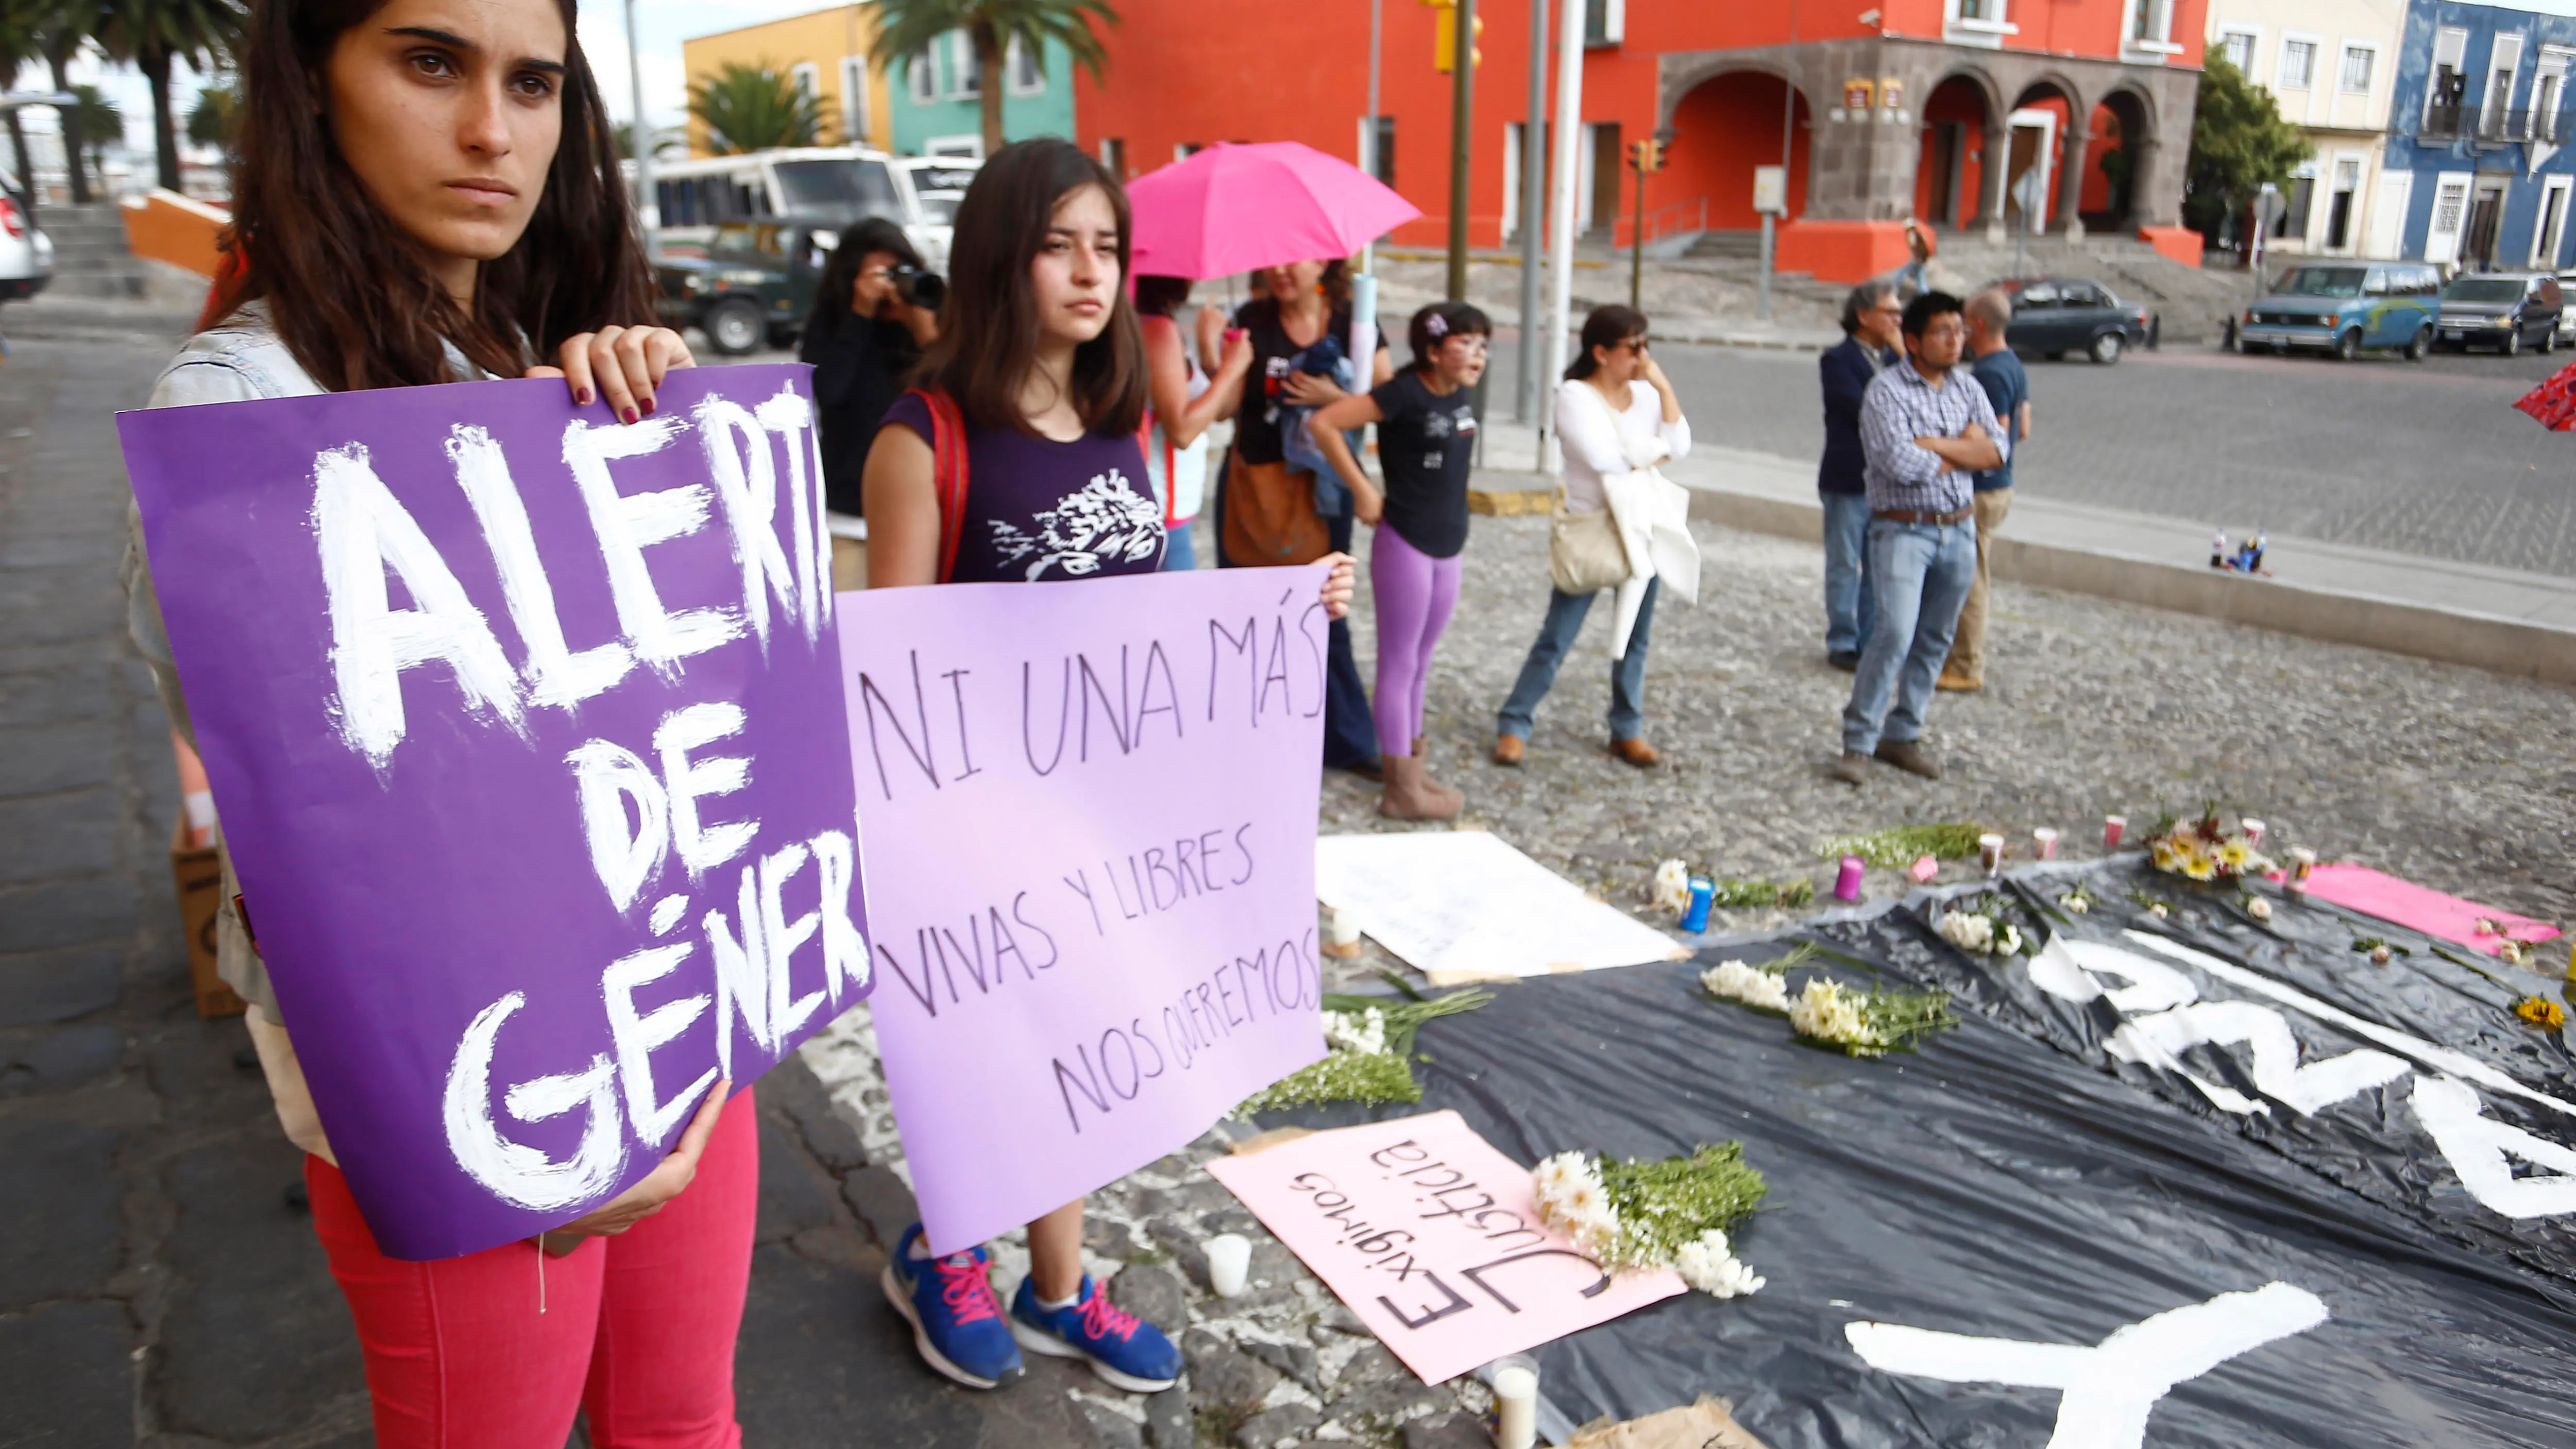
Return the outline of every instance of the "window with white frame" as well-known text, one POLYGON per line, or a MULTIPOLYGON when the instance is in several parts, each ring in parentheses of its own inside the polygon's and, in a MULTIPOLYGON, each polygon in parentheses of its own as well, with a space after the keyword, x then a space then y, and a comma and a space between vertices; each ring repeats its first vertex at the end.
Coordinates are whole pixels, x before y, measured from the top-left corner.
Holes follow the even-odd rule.
POLYGON ((864 143, 870 135, 867 57, 863 56, 844 56, 838 65, 844 139, 854 144, 864 143))
POLYGON ((2522 44, 2522 36, 2498 34, 2493 39, 2480 127, 2483 134, 2504 135, 2511 129, 2512 98, 2516 87, 2522 44))
POLYGON ((1991 24, 2005 23, 2006 0, 1949 0, 1948 20, 1953 23, 1963 22, 1991 24))
POLYGON ((2572 60, 2576 60, 2576 52, 2561 46, 2543 45, 2538 52, 2530 105, 2529 136, 2546 142, 2559 143, 2565 139, 2568 130, 2559 116, 2566 102, 2565 81, 2572 60))
POLYGON ((789 72, 792 86, 804 100, 813 101, 819 98, 819 69, 813 62, 800 62, 791 66, 789 72))
POLYGON ((2376 49, 2365 45, 2346 44, 2343 50, 2338 89, 2347 94, 2367 95, 2371 91, 2375 75, 2376 49))
POLYGON ((934 47, 925 47, 906 59, 905 68, 909 97, 917 103, 928 104, 936 101, 938 90, 934 47))
POLYGON ((2171 0, 2130 0, 2131 12, 2126 38, 2134 44, 2159 44, 2168 40, 2171 21, 2171 0))
POLYGON ((976 52, 971 35, 963 30, 950 32, 952 89, 950 93, 955 98, 980 98, 982 87, 981 59, 976 52))
POLYGON ((2281 43, 2277 87, 2284 90, 2307 90, 2313 86, 2317 51, 2317 42, 2307 39, 2285 38, 2281 43))
POLYGON ((2003 37, 2017 33, 2018 28, 2008 18, 2010 0, 1945 0, 1945 38, 1952 43, 1999 49, 2003 42, 2003 37))
POLYGON ((1042 95, 1046 87, 1046 77, 1039 54, 1014 36, 1009 43, 1005 58, 1005 72, 1009 79, 1009 93, 1018 96, 1042 95))
POLYGON ((2241 74, 2250 78, 2254 73, 2255 56, 2260 34, 2251 30, 2232 29, 2222 31, 2219 40, 2219 51, 2241 74))

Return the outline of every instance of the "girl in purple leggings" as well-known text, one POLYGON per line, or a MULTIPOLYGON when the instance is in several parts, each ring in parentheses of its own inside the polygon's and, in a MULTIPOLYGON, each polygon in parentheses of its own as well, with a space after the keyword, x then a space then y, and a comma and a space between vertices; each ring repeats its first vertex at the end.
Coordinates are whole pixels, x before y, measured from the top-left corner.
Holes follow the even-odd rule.
POLYGON ((1450 819, 1461 811, 1463 794, 1426 776, 1424 695, 1432 654, 1456 603, 1468 526, 1467 485, 1478 425, 1469 391, 1485 369, 1491 326, 1485 313, 1453 300, 1423 308, 1410 323, 1413 364, 1370 393, 1343 398, 1316 413, 1311 434, 1354 495, 1358 517, 1376 527, 1370 563, 1377 635, 1375 717, 1385 774, 1380 812, 1395 819, 1450 819), (1343 432, 1377 422, 1383 491, 1368 478, 1344 442, 1343 432))

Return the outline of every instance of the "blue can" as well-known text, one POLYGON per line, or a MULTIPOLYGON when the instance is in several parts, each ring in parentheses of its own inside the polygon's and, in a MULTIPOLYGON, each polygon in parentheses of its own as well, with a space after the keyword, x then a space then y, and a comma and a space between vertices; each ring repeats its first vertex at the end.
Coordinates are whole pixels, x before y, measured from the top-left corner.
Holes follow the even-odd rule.
POLYGON ((1705 875, 1693 875, 1688 882, 1689 906, 1681 922, 1682 930, 1692 934, 1704 933, 1707 927, 1714 894, 1714 881, 1705 875))

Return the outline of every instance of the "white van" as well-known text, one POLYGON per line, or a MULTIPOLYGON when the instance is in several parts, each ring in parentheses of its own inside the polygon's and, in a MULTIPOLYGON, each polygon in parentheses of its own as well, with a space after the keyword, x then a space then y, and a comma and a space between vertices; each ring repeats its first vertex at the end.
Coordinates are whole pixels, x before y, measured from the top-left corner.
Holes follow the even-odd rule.
POLYGON ((661 225, 657 235, 666 254, 701 255, 717 224, 736 221, 790 220, 843 225, 875 215, 901 224, 932 270, 944 270, 954 207, 977 163, 956 158, 904 159, 857 147, 802 147, 657 163, 654 175, 661 225))

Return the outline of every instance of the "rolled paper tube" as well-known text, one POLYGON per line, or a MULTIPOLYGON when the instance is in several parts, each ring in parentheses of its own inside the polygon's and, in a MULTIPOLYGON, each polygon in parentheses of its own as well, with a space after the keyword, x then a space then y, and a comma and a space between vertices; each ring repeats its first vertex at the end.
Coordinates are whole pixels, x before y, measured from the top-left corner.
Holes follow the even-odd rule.
POLYGON ((1858 855, 1845 854, 1840 860, 1837 881, 1833 891, 1836 898, 1848 903, 1861 900, 1863 882, 1866 871, 1866 861, 1858 855))
POLYGON ((1936 857, 1928 853, 1918 857, 1908 871, 1909 877, 1919 884, 1928 883, 1938 874, 1939 865, 1936 857))
POLYGON ((2111 814, 2104 817, 2104 849, 2109 850, 2117 849, 2121 843, 2127 822, 2123 815, 2111 814))
POLYGON ((1536 1437, 1535 1416, 1538 1376, 1534 1367, 1516 1363, 1496 1370, 1493 1381, 1497 1418, 1495 1434, 1496 1449, 1533 1449, 1536 1437))
POLYGON ((2060 833, 2052 827, 2036 827, 2032 833, 2035 844, 2037 858, 2041 860, 2054 860, 2060 833))
POLYGON ((1978 836, 1979 856, 1981 865, 1990 877, 2000 872, 2003 857, 2004 839, 2000 834, 1987 833, 1978 836))
POLYGON ((1229 1298, 1240 1295, 1246 1287, 1251 1249, 1250 1241, 1241 1235, 1228 1233, 1210 1237, 1204 1244, 1211 1289, 1220 1297, 1229 1298))
POLYGON ((2266 822, 2253 818, 2241 818, 2240 825, 2250 847, 2260 849, 2267 832, 2266 822))

